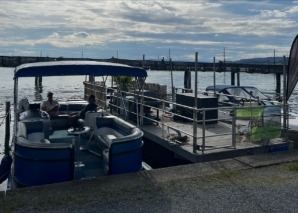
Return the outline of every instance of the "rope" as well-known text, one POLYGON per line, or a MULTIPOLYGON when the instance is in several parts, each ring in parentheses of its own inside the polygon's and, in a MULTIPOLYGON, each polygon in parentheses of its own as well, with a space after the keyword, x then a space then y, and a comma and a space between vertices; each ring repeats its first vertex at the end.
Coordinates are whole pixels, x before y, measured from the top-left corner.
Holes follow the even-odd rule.
POLYGON ((5 115, 2 117, 0 118, 3 118, 1 122, 0 121, 0 126, 3 124, 7 117, 10 113, 11 110, 9 108, 9 110, 6 115, 5 115))

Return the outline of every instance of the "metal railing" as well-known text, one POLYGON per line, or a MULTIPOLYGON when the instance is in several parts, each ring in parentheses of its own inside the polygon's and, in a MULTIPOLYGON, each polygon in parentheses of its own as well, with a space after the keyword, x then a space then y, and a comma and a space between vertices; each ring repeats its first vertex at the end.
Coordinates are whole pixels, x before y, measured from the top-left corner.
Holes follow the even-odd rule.
MULTIPOLYGON (((131 120, 141 127, 148 124, 154 124, 159 126, 162 132, 161 137, 170 144, 185 145, 183 142, 179 143, 179 140, 173 141, 169 139, 170 132, 173 131, 178 137, 187 136, 192 143, 192 152, 197 154, 199 150, 203 155, 206 151, 225 148, 232 149, 237 149, 238 144, 237 139, 242 132, 238 130, 244 124, 238 124, 239 118, 239 110, 251 110, 251 115, 261 107, 259 106, 234 106, 224 107, 202 108, 195 109, 197 108, 187 106, 170 101, 147 96, 143 95, 141 91, 133 92, 120 91, 116 88, 107 88, 101 91, 109 92, 111 96, 102 96, 106 99, 100 100, 112 114, 116 114, 127 120, 131 120), (210 125, 218 126, 222 123, 228 126, 223 131, 213 132, 210 135, 210 125), (227 143, 214 145, 210 145, 212 139, 220 142, 223 137, 230 142, 227 143), (218 116, 214 118, 208 118, 211 112, 217 112, 218 116), (184 122, 186 128, 181 128, 177 127, 177 123, 179 124, 184 122), (180 110, 174 110, 178 107, 180 110), (170 119, 165 116, 169 115, 170 119), (109 101, 106 97, 110 97, 109 101), (147 111, 149 108, 150 112, 147 111)), ((253 120, 257 120, 252 116, 251 118, 247 117, 244 120, 246 123, 248 129, 252 129, 253 120)), ((266 115, 262 115, 256 119, 262 120, 262 122, 267 119, 266 115)), ((279 113, 279 120, 286 115, 279 113)), ((259 143, 252 143, 254 145, 259 147, 259 143)), ((281 130, 285 130, 281 126, 279 123, 281 130)))

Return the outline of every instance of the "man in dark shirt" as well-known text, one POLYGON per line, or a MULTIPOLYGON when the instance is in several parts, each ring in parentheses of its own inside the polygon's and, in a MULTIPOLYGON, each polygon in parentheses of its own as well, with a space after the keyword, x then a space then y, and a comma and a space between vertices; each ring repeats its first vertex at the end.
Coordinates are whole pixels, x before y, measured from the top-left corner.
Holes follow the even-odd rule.
POLYGON ((85 113, 89 111, 93 111, 96 110, 97 106, 95 103, 95 97, 94 95, 90 95, 88 101, 89 102, 85 107, 84 109, 80 111, 77 115, 71 115, 70 119, 71 125, 71 126, 75 126, 77 121, 79 120, 77 119, 85 119, 85 113))
POLYGON ((89 98, 88 102, 89 102, 84 109, 79 112, 78 114, 79 118, 84 119, 85 119, 85 113, 88 111, 92 111, 96 110, 97 106, 95 103, 95 97, 94 95, 90 95, 89 98))

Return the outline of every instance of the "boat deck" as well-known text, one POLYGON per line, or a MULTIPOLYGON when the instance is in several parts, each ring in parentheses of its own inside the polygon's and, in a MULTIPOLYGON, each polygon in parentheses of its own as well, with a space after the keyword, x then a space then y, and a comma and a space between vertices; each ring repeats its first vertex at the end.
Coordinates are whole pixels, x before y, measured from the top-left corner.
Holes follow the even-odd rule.
MULTIPOLYGON (((83 134, 79 136, 80 142, 80 146, 79 153, 74 152, 74 160, 82 162, 84 166, 78 167, 74 166, 74 179, 77 180, 96 177, 104 176, 106 175, 104 171, 102 152, 95 137, 92 135, 92 131, 87 134, 83 134)), ((75 143, 75 136, 69 133, 68 134, 68 130, 55 130, 51 132, 49 139, 51 142, 55 142, 57 143, 62 142, 75 143)))
POLYGON ((75 172, 74 170, 75 175, 74 180, 81 179, 85 179, 99 177, 104 176, 106 175, 104 171, 103 160, 102 156, 93 153, 95 152, 99 154, 96 149, 98 148, 93 146, 95 145, 90 145, 89 144, 88 149, 84 149, 80 150, 80 161, 85 165, 82 167, 75 167, 75 172))

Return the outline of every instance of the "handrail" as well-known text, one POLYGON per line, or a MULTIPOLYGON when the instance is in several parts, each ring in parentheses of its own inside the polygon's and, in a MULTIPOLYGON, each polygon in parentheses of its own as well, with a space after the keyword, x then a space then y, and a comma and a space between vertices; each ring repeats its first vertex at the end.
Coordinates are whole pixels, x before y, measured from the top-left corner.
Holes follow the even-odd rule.
MULTIPOLYGON (((224 148, 228 147, 229 148, 237 149, 237 138, 240 133, 238 129, 241 125, 236 123, 238 120, 236 114, 237 109, 249 109, 258 108, 261 106, 230 106, 206 108, 196 108, 173 102, 168 100, 147 96, 139 91, 136 93, 121 91, 111 88, 110 90, 115 92, 111 94, 111 98, 116 97, 115 94, 119 93, 123 94, 123 101, 127 101, 128 104, 135 104, 132 109, 123 104, 119 104, 110 102, 109 105, 110 109, 113 108, 120 114, 122 109, 125 119, 131 119, 126 114, 135 116, 139 120, 149 121, 160 126, 162 132, 161 137, 166 140, 168 140, 166 132, 169 134, 169 130, 179 131, 180 134, 190 137, 192 141, 193 151, 194 154, 200 154, 196 151, 200 151, 203 155, 208 150, 224 148), (163 115, 167 114, 167 113, 173 116, 184 120, 188 125, 192 123, 189 127, 190 132, 179 129, 168 122, 163 115), (227 128, 227 132, 223 132, 216 134, 214 132, 210 133, 208 122, 221 122, 231 126, 231 129, 227 128), (217 137, 231 137, 231 141, 230 144, 225 144, 213 146, 208 145, 209 139, 217 137), (150 111, 159 111, 162 115, 160 120, 157 120, 151 116, 148 116, 144 113, 140 113, 139 107, 150 107, 150 111), (215 119, 205 118, 209 110, 217 110, 223 117, 218 117, 215 119), (182 114, 176 111, 172 111, 165 106, 172 106, 173 109, 178 106, 192 113, 192 115, 188 115, 182 114), (158 104, 153 106, 148 103, 152 101, 160 102, 158 104), (127 99, 126 96, 133 96, 133 99, 127 99), (198 130, 200 130, 202 134, 198 135, 198 130), (142 98, 147 101, 141 102, 142 98)), ((282 113, 280 116, 284 116, 282 113)), ((263 116, 264 119, 267 116, 263 116)))

